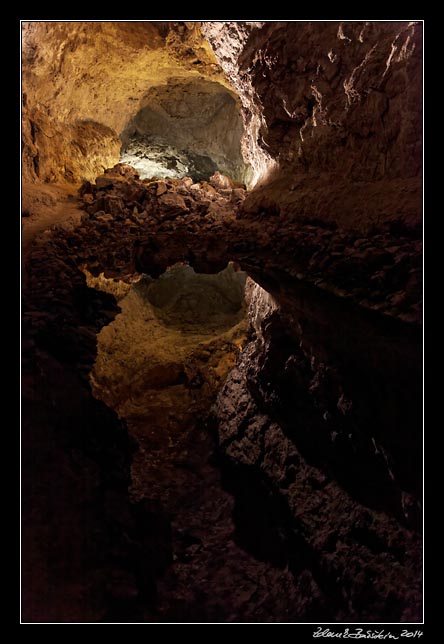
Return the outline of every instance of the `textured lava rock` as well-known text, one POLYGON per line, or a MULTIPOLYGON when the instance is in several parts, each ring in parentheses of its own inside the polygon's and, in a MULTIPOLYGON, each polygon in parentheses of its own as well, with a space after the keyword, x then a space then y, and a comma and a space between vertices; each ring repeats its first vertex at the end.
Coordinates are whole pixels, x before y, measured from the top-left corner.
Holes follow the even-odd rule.
POLYGON ((66 181, 75 182, 92 178, 118 161, 121 143, 120 138, 140 109, 146 106, 150 89, 164 85, 173 77, 177 82, 200 82, 204 78, 214 83, 221 83, 220 90, 226 87, 225 95, 229 100, 230 87, 221 73, 211 49, 202 37, 198 23, 98 22, 31 22, 23 24, 22 40, 23 72, 23 174, 27 181, 66 181))
MULTIPOLYGON (((145 132, 144 115, 147 109, 156 121, 172 119, 170 128, 163 125, 158 133, 175 132, 176 124, 189 117, 188 102, 173 99, 181 94, 195 102, 194 86, 220 87, 216 95, 223 97, 222 87, 233 89, 243 105, 244 133, 241 152, 254 171, 249 184, 265 184, 250 195, 244 209, 246 215, 275 212, 288 219, 315 218, 365 230, 388 220, 418 225, 421 208, 421 25, 413 22, 297 23, 25 23, 23 28, 24 92, 24 177, 52 181, 89 179, 116 161, 120 134, 125 140, 135 131, 145 132)), ((197 122, 189 129, 199 155, 207 145, 217 157, 218 152, 240 169, 237 126, 224 136, 223 117, 202 148, 197 122)), ((179 131, 174 138, 186 136, 179 131)))
MULTIPOLYGON (((386 223, 365 237, 361 232, 344 230, 317 220, 306 223, 287 222, 281 217, 269 218, 265 227, 260 217, 246 221, 239 215, 246 193, 242 188, 226 188, 233 182, 218 173, 208 182, 192 184, 190 179, 142 180, 121 175, 130 171, 127 166, 120 164, 97 179, 95 184, 86 184, 81 190, 86 209, 92 218, 83 224, 91 229, 92 238, 99 220, 103 232, 109 230, 109 241, 112 245, 121 244, 126 237, 131 247, 135 243, 138 248, 128 250, 121 270, 131 272, 129 264, 134 261, 137 269, 157 277, 177 261, 188 261, 198 270, 221 271, 229 260, 239 261, 257 276, 266 271, 269 280, 271 275, 285 273, 290 281, 309 283, 350 302, 410 322, 418 323, 421 319, 421 301, 422 243, 415 230, 399 224, 386 223), (108 224, 102 214, 112 215, 108 224), (148 230, 152 233, 148 242, 145 238, 148 230), (199 245, 196 235, 205 240, 199 245)), ((98 242, 95 249, 98 256, 103 255, 98 242)), ((102 260, 109 272, 112 267, 102 260)), ((115 254, 113 262, 120 262, 115 254)), ((97 273, 92 263, 90 268, 97 273)))
MULTIPOLYGON (((24 26, 24 174, 29 180, 85 180, 80 191, 84 215, 67 229, 46 230, 26 252, 24 314, 25 489, 24 524, 27 619, 148 621, 416 621, 421 619, 421 419, 420 415, 421 233, 421 25, 414 23, 32 23, 24 26), (239 360, 219 395, 210 420, 217 445, 217 460, 204 412, 186 437, 175 431, 152 435, 138 457, 147 468, 139 505, 129 504, 130 445, 124 424, 92 395, 88 377, 96 352, 96 333, 117 314, 114 299, 86 288, 85 269, 95 281, 117 279, 113 292, 120 297, 138 272, 157 278, 174 263, 187 263, 200 273, 220 272, 233 260, 265 290, 250 285, 250 334, 239 360), (216 173, 206 182, 189 178, 140 180, 135 170, 122 164, 94 179, 96 174, 116 162, 120 135, 145 105, 146 92, 175 78, 182 88, 200 79, 219 83, 239 95, 245 127, 241 153, 254 169, 250 194, 216 173)), ((182 382, 181 367, 173 364, 158 376, 161 385, 182 382)), ((56 220, 66 221, 48 188, 38 190, 56 220)), ((22 225, 37 225, 40 196, 35 198, 22 225)))
POLYGON ((255 172, 255 181, 261 180, 262 186, 251 193, 245 205, 246 214, 280 212, 287 221, 292 218, 314 217, 351 227, 367 229, 371 225, 398 218, 415 226, 421 219, 421 127, 422 51, 421 25, 413 22, 293 23, 210 23, 203 23, 202 29, 212 46, 219 62, 241 98, 244 109, 245 131, 243 150, 255 172))
POLYGON ((143 169, 146 177, 159 176, 192 176, 195 181, 208 179, 218 167, 222 172, 244 182, 246 175, 246 169, 241 153, 240 144, 243 128, 237 98, 219 83, 192 79, 170 79, 166 85, 151 89, 143 101, 143 105, 122 134, 122 139, 125 145, 122 161, 132 163, 136 161, 143 169), (143 162, 140 157, 147 159, 152 163, 143 162), (157 169, 153 162, 161 168, 157 169))
POLYGON ((245 192, 217 176, 209 183, 193 184, 191 179, 139 180, 133 169, 121 164, 80 189, 86 213, 76 228, 47 230, 28 251, 26 267, 28 278, 24 310, 26 324, 25 391, 27 428, 24 432, 27 494, 25 530, 28 620, 133 619, 251 621, 360 620, 415 620, 420 614, 420 555, 418 499, 420 495, 419 346, 419 242, 403 229, 380 231, 366 237, 319 225, 291 225, 283 232, 278 218, 246 226, 232 197, 245 192), (273 295, 249 286, 251 335, 214 408, 211 421, 218 438, 221 473, 209 462, 214 448, 205 425, 205 400, 210 401, 229 365, 214 364, 202 353, 191 354, 185 367, 174 359, 162 369, 151 368, 158 404, 187 411, 191 399, 179 395, 185 381, 198 390, 206 380, 199 365, 208 360, 209 396, 198 396, 200 426, 178 433, 179 419, 147 434, 138 421, 155 403, 137 405, 123 386, 110 388, 108 403, 116 393, 141 445, 137 460, 142 476, 132 482, 132 494, 143 506, 129 506, 129 444, 125 428, 108 409, 92 397, 88 377, 96 352, 96 332, 116 316, 114 298, 87 288, 83 269, 120 299, 127 293, 138 271, 155 278, 176 262, 186 262, 202 273, 219 272, 231 259, 237 262, 273 295), (96 543, 100 543, 100 574, 94 574, 96 543), (58 545, 48 561, 48 533, 58 545), (243 590, 226 600, 221 599, 234 585, 243 590), (171 407, 168 386, 179 396, 171 407), (78 498, 79 504, 66 504, 66 498, 78 498), (58 479, 58 494, 49 493, 58 479), (64 560, 74 561, 68 573, 64 560), (172 212, 172 201, 182 207, 172 212))
MULTIPOLYGON (((213 411, 228 489, 235 495, 236 540, 260 559, 288 568, 297 580, 308 571, 316 584, 322 621, 414 621, 421 618, 421 595, 420 484, 415 475, 420 472, 418 418, 390 419, 389 404, 399 411, 406 393, 391 392, 391 403, 381 401, 376 387, 368 388, 345 345, 338 347, 339 335, 334 333, 335 347, 330 345, 327 319, 322 322, 322 334, 318 335, 322 303, 314 313, 296 295, 299 325, 284 317, 293 312, 287 299, 282 313, 269 295, 257 285, 252 293, 249 316, 252 321, 250 340, 220 393, 213 411), (418 440, 407 457, 408 444, 414 434, 418 440), (382 417, 375 418, 371 406, 381 409, 385 409, 382 417), (263 508, 265 502, 270 519, 268 524, 263 508), (353 378, 360 386, 352 387, 353 378)), ((375 377, 380 386, 389 375, 375 370, 389 368, 379 356, 381 364, 365 361, 370 381, 375 377)), ((348 343, 360 361, 365 353, 343 322, 341 329, 347 328, 348 343)))

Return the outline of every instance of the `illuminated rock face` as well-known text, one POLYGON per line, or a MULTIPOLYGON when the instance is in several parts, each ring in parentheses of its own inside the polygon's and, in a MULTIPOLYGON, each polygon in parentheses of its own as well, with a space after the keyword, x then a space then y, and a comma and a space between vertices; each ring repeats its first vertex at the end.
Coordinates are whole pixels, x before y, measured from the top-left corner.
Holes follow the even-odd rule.
POLYGON ((223 172, 253 183, 271 175, 262 189, 254 191, 246 203, 247 213, 280 212, 286 217, 316 217, 353 226, 375 225, 398 216, 413 224, 418 223, 421 201, 421 25, 407 23, 208 23, 31 23, 23 27, 24 157, 24 178, 47 181, 91 179, 118 160, 120 140, 127 144, 130 133, 155 133, 181 149, 189 145, 193 153, 209 155, 223 172), (242 155, 252 169, 249 177, 239 177, 244 172, 238 144, 242 136, 242 155), (238 121, 236 101, 243 107, 244 134, 238 121))
POLYGON ((225 97, 235 96, 217 64, 210 46, 204 41, 197 23, 42 23, 23 24, 23 93, 24 179, 34 181, 79 181, 93 178, 118 161, 122 135, 141 109, 145 108, 154 88, 166 88, 173 78, 178 83, 204 82, 221 83, 220 91, 226 88, 225 97))
POLYGON ((238 104, 232 94, 218 83, 200 80, 171 79, 166 85, 152 89, 143 101, 143 106, 135 116, 122 136, 125 143, 121 160, 132 165, 141 171, 141 178, 156 176, 191 176, 195 181, 206 180, 218 170, 244 183, 248 175, 241 153, 240 142, 243 131, 243 127, 238 104), (150 161, 157 159, 157 167, 146 167, 150 161))
POLYGON ((421 25, 413 23, 208 23, 30 23, 23 26, 23 93, 24 177, 29 180, 56 181, 91 179, 118 161, 120 147, 133 132, 158 134, 170 144, 173 138, 179 150, 188 146, 194 154, 208 155, 224 172, 253 185, 259 180, 264 184, 250 195, 245 206, 246 214, 280 213, 287 218, 317 218, 347 226, 366 228, 391 219, 417 225, 421 208, 421 25), (247 174, 239 153, 239 138, 245 163, 252 167, 247 174), (244 132, 237 117, 238 105, 242 108, 244 132))
POLYGON ((422 84, 422 40, 420 23, 341 23, 335 22, 304 23, 255 23, 204 23, 202 29, 212 46, 219 62, 241 98, 246 126, 243 148, 258 180, 264 179, 262 187, 252 192, 245 205, 246 212, 254 215, 280 213, 286 219, 317 218, 344 226, 363 228, 398 218, 415 226, 420 220, 422 199, 421 184, 422 145, 421 126, 422 84))

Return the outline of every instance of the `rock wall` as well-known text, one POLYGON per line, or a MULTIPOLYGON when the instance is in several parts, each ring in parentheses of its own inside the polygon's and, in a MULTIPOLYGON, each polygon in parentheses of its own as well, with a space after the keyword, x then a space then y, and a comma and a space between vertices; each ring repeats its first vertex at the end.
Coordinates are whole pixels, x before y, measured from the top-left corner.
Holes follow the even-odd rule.
MULTIPOLYGON (((23 97, 24 175, 26 179, 48 181, 91 179, 118 160, 119 142, 158 95, 167 92, 172 100, 176 85, 183 94, 196 83, 218 83, 242 103, 244 129, 241 154, 252 169, 249 185, 265 181, 265 185, 251 194, 245 206, 245 214, 280 213, 287 218, 316 217, 350 227, 368 227, 394 218, 417 226, 421 209, 421 126, 422 52, 421 25, 416 23, 377 22, 259 23, 42 23, 23 24, 23 97)), ((238 131, 231 145, 234 165, 240 166, 238 131)), ((177 112, 180 101, 173 101, 177 112)))
MULTIPOLYGON (((413 621, 421 619, 421 249, 421 24, 410 23, 33 23, 24 26, 24 176, 33 181, 85 180, 79 192, 85 213, 74 231, 47 231, 27 253, 25 312, 25 450, 27 617, 105 620, 117 615, 128 621, 133 617, 247 619, 270 621, 413 621), (188 263, 198 272, 217 273, 233 260, 256 282, 249 285, 249 338, 213 409, 211 419, 216 447, 198 431, 200 464, 178 480, 192 492, 172 500, 167 482, 152 505, 132 510, 128 500, 130 446, 125 428, 111 411, 92 397, 88 376, 96 353, 96 332, 117 313, 113 299, 88 291, 82 271, 130 282, 137 271, 157 278, 176 262, 188 263), (216 82, 239 95, 245 128, 241 151, 254 170, 255 189, 248 193, 218 173, 200 184, 190 179, 141 180, 124 164, 91 180, 116 160, 121 135, 144 106, 149 89, 166 86, 173 76, 179 83, 216 82), (175 517, 165 519, 165 506, 175 517)), ((184 446, 179 441, 167 454, 177 457, 184 446)), ((146 480, 156 482, 156 467, 151 467, 146 480)))
POLYGON ((387 220, 400 219, 414 226, 420 221, 422 198, 421 188, 422 138, 421 130, 422 80, 422 47, 421 24, 388 22, 318 23, 272 22, 256 25, 232 23, 204 23, 202 29, 212 46, 218 59, 240 96, 245 110, 246 134, 244 149, 263 185, 251 193, 245 205, 246 215, 280 213, 287 219, 316 217, 345 226, 365 229, 387 220), (274 167, 267 159, 272 159, 279 167, 274 167))
POLYGON ((256 285, 252 295, 249 315, 251 322, 249 341, 244 346, 240 360, 229 376, 213 410, 214 422, 218 430, 222 467, 226 472, 226 486, 235 496, 236 540, 259 558, 290 569, 297 584, 302 573, 312 580, 323 621, 413 621, 421 619, 421 550, 419 533, 421 526, 421 426, 418 394, 420 354, 412 348, 412 337, 404 328, 376 328, 357 312, 336 310, 335 304, 306 291, 277 292, 277 301, 256 285), (261 508, 265 503, 275 519, 268 524, 261 508))
POLYGON ((169 79, 196 81, 204 79, 219 83, 231 90, 219 68, 210 47, 203 39, 197 23, 99 22, 30 22, 23 24, 22 45, 23 76, 22 80, 23 102, 22 122, 23 132, 23 176, 26 181, 62 181, 79 182, 83 179, 92 179, 119 160, 120 137, 145 103, 145 97, 151 88, 166 85, 169 79))
MULTIPOLYGON (((124 142, 132 135, 137 135, 133 145, 137 142, 142 143, 142 155, 144 142, 168 145, 178 155, 181 151, 185 158, 186 165, 183 170, 169 176, 192 176, 195 180, 208 179, 217 169, 239 181, 244 181, 246 177, 246 167, 241 154, 240 142, 243 130, 242 122, 238 105, 234 96, 218 83, 194 79, 186 81, 171 78, 165 86, 154 88, 149 92, 144 100, 144 105, 136 115, 122 136, 124 142), (200 174, 192 169, 202 167, 200 174)), ((145 156, 151 158, 150 146, 146 145, 145 156)), ((122 162, 131 162, 123 157, 122 162)), ((171 163, 171 170, 175 169, 171 163)))
POLYGON ((240 63, 241 57, 252 33, 256 30, 261 29, 265 23, 257 22, 202 22, 201 27, 202 33, 211 45, 218 62, 223 70, 228 81, 235 90, 241 101, 243 110, 244 132, 242 138, 242 149, 243 157, 253 170, 249 183, 252 187, 272 169, 276 167, 276 162, 262 143, 262 130, 266 127, 260 98, 255 92, 249 75, 244 73, 240 63))

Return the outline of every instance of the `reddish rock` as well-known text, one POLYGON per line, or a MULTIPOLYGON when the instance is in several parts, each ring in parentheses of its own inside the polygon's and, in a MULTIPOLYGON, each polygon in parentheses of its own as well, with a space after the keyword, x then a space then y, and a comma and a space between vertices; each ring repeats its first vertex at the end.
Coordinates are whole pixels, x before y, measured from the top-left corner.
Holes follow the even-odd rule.
POLYGON ((189 211, 182 196, 176 193, 165 193, 160 196, 159 200, 159 204, 163 213, 167 216, 172 216, 182 214, 189 212, 189 211))

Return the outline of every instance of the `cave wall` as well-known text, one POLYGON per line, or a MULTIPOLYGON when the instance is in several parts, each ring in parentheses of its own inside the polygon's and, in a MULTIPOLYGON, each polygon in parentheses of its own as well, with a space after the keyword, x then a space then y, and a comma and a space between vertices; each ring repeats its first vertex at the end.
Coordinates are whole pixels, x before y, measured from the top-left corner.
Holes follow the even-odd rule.
POLYGON ((245 164, 242 157, 240 143, 243 131, 243 125, 238 104, 234 96, 218 83, 200 80, 169 79, 166 85, 151 89, 143 101, 143 105, 122 135, 124 144, 132 134, 142 141, 142 154, 144 136, 148 142, 151 138, 170 145, 174 149, 187 152, 191 156, 196 155, 196 165, 206 162, 209 166, 208 179, 218 168, 222 173, 242 182, 247 177, 245 164))
MULTIPOLYGON (((142 590, 152 596, 157 565, 153 558, 142 556, 141 543, 137 539, 138 508, 129 505, 130 461, 134 450, 124 424, 111 409, 93 396, 89 382, 89 373, 96 355, 96 332, 113 319, 119 310, 112 296, 88 288, 85 277, 77 266, 76 242, 81 236, 52 231, 34 243, 27 256, 28 282, 23 301, 22 348, 22 489, 22 578, 21 615, 24 623, 53 622, 95 622, 124 618, 127 603, 136 600, 139 594, 137 578, 143 575, 142 590)), ((168 536, 166 532, 164 544, 155 554, 158 563, 168 561, 168 536)), ((141 521, 157 521, 156 516, 145 512, 141 521)))
POLYGON ((220 83, 232 91, 220 70, 211 49, 202 37, 197 23, 99 22, 24 22, 22 28, 22 86, 23 176, 24 180, 53 182, 62 181, 79 182, 84 179, 92 179, 119 160, 120 136, 142 106, 146 93, 153 87, 165 85, 170 78, 205 79, 220 83))
MULTIPOLYGON (((196 24, 25 24, 24 61, 24 178, 47 181, 91 179, 118 155, 119 137, 145 103, 147 89, 173 78, 214 80, 239 94, 246 128, 241 150, 254 169, 255 189, 248 194, 227 184, 185 181, 138 181, 130 168, 120 167, 81 187, 85 215, 75 232, 56 231, 43 235, 27 261, 30 282, 26 302, 26 385, 29 422, 25 430, 30 517, 27 570, 37 571, 29 585, 31 605, 39 594, 46 599, 30 608, 29 616, 46 614, 49 588, 61 589, 67 599, 56 604, 52 616, 87 614, 103 620, 116 601, 135 605, 145 582, 137 572, 141 564, 155 596, 156 560, 169 564, 168 528, 159 543, 149 545, 150 557, 140 564, 140 536, 128 516, 127 486, 129 451, 125 431, 103 405, 97 407, 86 379, 96 351, 95 332, 116 314, 112 302, 89 295, 79 267, 86 263, 94 275, 125 278, 137 271, 157 277, 177 261, 190 263, 197 271, 218 272, 234 259, 260 286, 252 288, 249 339, 214 408, 212 418, 225 485, 234 500, 235 538, 245 552, 292 577, 289 587, 299 598, 312 597, 310 607, 298 604, 290 617, 297 622, 308 618, 412 621, 421 619, 421 384, 421 25, 409 23, 218 23, 196 24), (70 613, 80 581, 65 579, 63 561, 79 548, 69 530, 78 515, 50 492, 58 478, 70 498, 79 495, 92 509, 81 527, 91 593, 70 613), (74 416, 66 431, 60 431, 67 402, 60 381, 69 379, 73 398, 85 401, 85 417, 74 416), (122 453, 120 496, 95 517, 102 501, 115 486, 115 460, 122 453), (106 557, 96 579, 90 528, 95 525, 106 557), (46 461, 54 464, 54 474, 44 475, 33 456, 45 452, 46 443, 56 445, 46 461), (106 575, 114 568, 114 555, 121 565, 115 584, 107 589, 106 575), (61 535, 48 561, 47 535, 61 535), (93 445, 77 435, 83 425, 91 429, 93 445), (92 471, 91 486, 80 483, 92 471), (33 479, 43 483, 32 493, 33 479), (102 447, 111 460, 100 460, 102 447), (68 371, 58 379, 49 375, 68 371)), ((147 533, 155 534, 162 519, 151 516, 147 533)), ((285 614, 270 610, 271 619, 285 618, 285 614)))
POLYGON ((273 22, 256 24, 216 23, 207 22, 202 28, 218 59, 240 96, 244 106, 247 131, 244 146, 258 178, 263 185, 252 192, 245 204, 245 213, 250 216, 280 214, 287 219, 317 218, 344 226, 365 229, 389 220, 401 220, 413 226, 419 223, 422 203, 421 183, 422 143, 422 25, 412 22, 273 22))
POLYGON ((421 209, 421 115, 422 53, 421 24, 410 22, 301 22, 107 23, 58 23, 32 22, 23 24, 23 99, 24 177, 30 180, 57 181, 90 179, 118 161, 119 142, 138 114, 159 92, 174 91, 174 83, 217 82, 240 98, 244 127, 241 147, 244 160, 252 166, 251 186, 260 181, 266 184, 249 197, 244 211, 252 215, 268 212, 281 213, 287 217, 317 217, 356 227, 377 224, 386 219, 401 219, 415 226, 421 209))
MULTIPOLYGON (((355 342, 353 328, 362 333, 366 325, 355 311, 349 320, 341 319, 341 331, 348 338, 338 347, 340 336, 327 326, 335 324, 332 307, 319 302, 315 316, 300 296, 283 302, 280 293, 276 299, 256 284, 250 296, 250 335, 237 364, 226 381, 213 410, 226 486, 235 497, 236 540, 261 560, 292 571, 295 585, 307 576, 313 585, 310 594, 319 621, 415 621, 421 619, 421 556, 419 491, 420 451, 417 414, 408 419, 415 397, 414 391, 392 392, 388 400, 386 390, 392 384, 392 370, 398 378, 409 362, 401 347, 409 344, 402 331, 398 329, 398 354, 392 338, 368 330, 363 343, 355 342), (381 356, 381 344, 387 353, 384 363, 368 359, 371 352, 381 356), (296 303, 299 325, 288 317, 296 303), (391 419, 389 399, 400 418, 391 419), (407 435, 413 435, 413 443, 409 447, 407 435)), ((402 384, 415 385, 411 375, 402 379, 402 384)))

